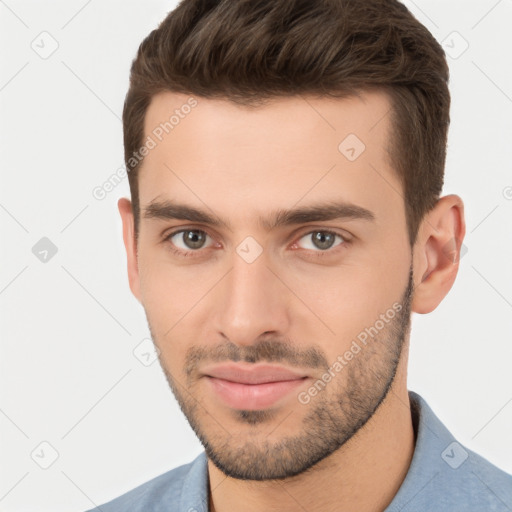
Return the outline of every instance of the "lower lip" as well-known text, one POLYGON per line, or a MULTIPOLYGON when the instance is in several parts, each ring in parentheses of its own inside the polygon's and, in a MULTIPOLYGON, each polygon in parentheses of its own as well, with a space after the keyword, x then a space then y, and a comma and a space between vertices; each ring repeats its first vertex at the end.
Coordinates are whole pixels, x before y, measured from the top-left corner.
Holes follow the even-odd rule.
POLYGON ((207 381, 209 381, 213 390, 225 404, 234 409, 249 410, 259 410, 267 408, 273 405, 282 398, 286 396, 303 384, 306 378, 299 379, 258 384, 244 384, 207 376, 207 381))

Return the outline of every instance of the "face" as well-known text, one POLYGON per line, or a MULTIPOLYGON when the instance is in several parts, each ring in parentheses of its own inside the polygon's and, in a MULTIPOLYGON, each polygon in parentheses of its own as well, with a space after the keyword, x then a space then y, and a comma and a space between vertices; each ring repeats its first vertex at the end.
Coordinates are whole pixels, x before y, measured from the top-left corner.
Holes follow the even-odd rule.
POLYGON ((374 92, 344 99, 301 97, 278 99, 253 110, 226 101, 197 98, 193 108, 187 95, 165 92, 154 97, 145 118, 145 133, 155 142, 144 158, 139 177, 141 218, 138 246, 138 267, 129 280, 133 291, 143 305, 164 373, 183 411, 214 464, 230 477, 258 480, 283 478, 301 473, 340 448, 368 421, 390 389, 408 334, 412 282, 411 249, 408 241, 402 187, 389 162, 390 102, 385 94, 374 92), (163 124, 175 113, 173 127, 163 124))

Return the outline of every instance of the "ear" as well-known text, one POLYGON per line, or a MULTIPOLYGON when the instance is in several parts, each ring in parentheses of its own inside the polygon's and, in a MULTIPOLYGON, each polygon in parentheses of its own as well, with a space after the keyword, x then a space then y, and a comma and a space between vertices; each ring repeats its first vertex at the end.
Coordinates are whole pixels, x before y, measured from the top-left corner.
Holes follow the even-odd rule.
POLYGON ((141 302, 140 289, 140 282, 137 255, 137 246, 135 238, 134 219, 131 201, 126 198, 121 198, 118 202, 118 208, 121 216, 123 227, 123 238, 127 256, 127 266, 130 289, 139 302, 141 302))
POLYGON ((411 307, 414 312, 424 314, 433 311, 447 294, 454 283, 458 270, 462 244, 466 229, 464 215, 464 207, 462 199, 455 195, 449 195, 439 199, 434 208, 427 213, 420 226, 417 239, 413 249, 413 266, 415 289, 411 307))

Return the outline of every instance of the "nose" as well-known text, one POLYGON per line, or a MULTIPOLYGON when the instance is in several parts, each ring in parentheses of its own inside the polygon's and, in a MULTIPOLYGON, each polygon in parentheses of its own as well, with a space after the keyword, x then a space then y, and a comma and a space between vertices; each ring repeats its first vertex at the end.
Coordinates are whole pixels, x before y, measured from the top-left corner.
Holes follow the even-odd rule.
POLYGON ((215 307, 216 331, 233 343, 240 346, 247 346, 255 343, 262 335, 271 333, 283 336, 289 328, 290 317, 291 293, 279 277, 277 271, 270 268, 268 260, 264 251, 255 261, 249 263, 236 253, 233 256, 231 270, 219 284, 216 290, 215 307))

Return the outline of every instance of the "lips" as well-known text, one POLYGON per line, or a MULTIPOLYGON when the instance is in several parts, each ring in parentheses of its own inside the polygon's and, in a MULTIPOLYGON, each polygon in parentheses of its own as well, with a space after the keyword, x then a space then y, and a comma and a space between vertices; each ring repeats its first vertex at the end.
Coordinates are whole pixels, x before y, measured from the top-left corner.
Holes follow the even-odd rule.
POLYGON ((308 377, 304 373, 275 365, 248 364, 234 363, 228 363, 207 367, 202 370, 211 391, 222 402, 232 408, 250 410, 258 410, 270 407, 290 395, 292 391, 301 386, 308 377))
POLYGON ((245 365, 234 363, 214 366, 203 369, 203 373, 211 377, 244 384, 260 384, 272 382, 296 380, 304 378, 306 375, 290 370, 286 368, 272 365, 257 365, 255 364, 245 365))

